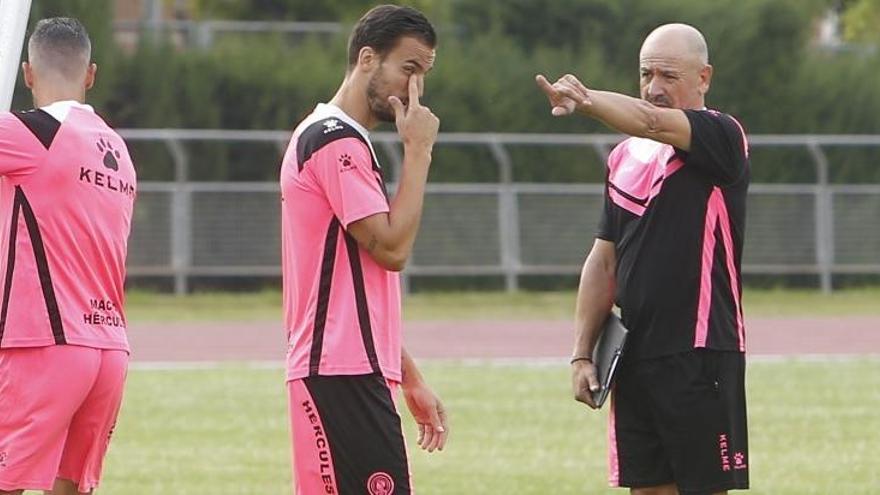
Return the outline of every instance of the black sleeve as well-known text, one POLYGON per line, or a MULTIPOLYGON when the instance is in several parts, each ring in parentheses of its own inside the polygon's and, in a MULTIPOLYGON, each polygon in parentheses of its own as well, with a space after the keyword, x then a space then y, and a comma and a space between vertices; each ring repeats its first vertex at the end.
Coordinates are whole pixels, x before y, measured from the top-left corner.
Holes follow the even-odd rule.
POLYGON ((744 176, 747 168, 747 146, 742 128, 731 116, 710 110, 684 110, 690 123, 691 129, 691 143, 686 164, 700 168, 713 177, 717 185, 726 186, 734 184, 744 176))
POLYGON ((606 182, 603 209, 600 219, 598 229, 595 236, 600 239, 612 242, 615 242, 617 238, 614 217, 613 204, 609 196, 608 190, 607 179, 606 182))

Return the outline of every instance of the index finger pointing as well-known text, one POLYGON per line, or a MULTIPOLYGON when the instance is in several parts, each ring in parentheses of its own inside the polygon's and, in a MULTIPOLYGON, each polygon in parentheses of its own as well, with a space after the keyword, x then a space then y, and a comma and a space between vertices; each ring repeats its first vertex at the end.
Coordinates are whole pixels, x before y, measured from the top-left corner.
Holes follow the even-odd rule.
POLYGON ((420 75, 411 75, 409 79, 409 105, 410 107, 414 105, 419 106, 419 95, 420 79, 424 76, 420 75))
POLYGON ((541 90, 546 94, 551 97, 557 96, 558 93, 551 83, 542 75, 536 75, 536 82, 541 90))

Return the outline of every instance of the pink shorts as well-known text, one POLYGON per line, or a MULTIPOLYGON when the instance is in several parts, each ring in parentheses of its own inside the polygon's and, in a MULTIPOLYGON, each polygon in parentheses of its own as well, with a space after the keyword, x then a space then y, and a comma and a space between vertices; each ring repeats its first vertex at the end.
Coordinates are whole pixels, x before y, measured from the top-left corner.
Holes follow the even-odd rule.
POLYGON ((56 478, 66 479, 77 483, 80 492, 90 492, 98 485, 105 455, 121 404, 129 356, 125 351, 105 350, 69 345, 43 347, 0 349, 0 490, 9 491, 22 489, 51 490, 56 478))
POLYGON ((293 450, 294 480, 294 492, 299 495, 335 494, 344 493, 371 495, 411 495, 411 479, 400 417, 396 409, 395 396, 399 385, 377 374, 348 376, 312 376, 288 382, 288 388, 293 450))

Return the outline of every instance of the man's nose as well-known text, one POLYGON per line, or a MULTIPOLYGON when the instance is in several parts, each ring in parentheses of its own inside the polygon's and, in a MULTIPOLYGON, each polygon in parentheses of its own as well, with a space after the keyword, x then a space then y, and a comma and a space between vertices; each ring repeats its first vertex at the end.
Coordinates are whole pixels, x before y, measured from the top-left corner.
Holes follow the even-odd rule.
POLYGON ((662 85, 657 78, 652 78, 646 87, 648 96, 659 96, 663 94, 663 90, 662 85))

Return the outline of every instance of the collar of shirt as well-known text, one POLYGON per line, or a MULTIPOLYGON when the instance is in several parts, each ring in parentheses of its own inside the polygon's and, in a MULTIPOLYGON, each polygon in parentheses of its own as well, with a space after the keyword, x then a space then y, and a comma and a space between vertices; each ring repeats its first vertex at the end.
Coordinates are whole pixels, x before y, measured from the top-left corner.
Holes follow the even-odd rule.
POLYGON ((319 103, 317 106, 316 111, 323 115, 329 115, 338 118, 342 120, 354 128, 366 138, 369 138, 369 131, 338 107, 329 103, 319 103))
POLYGON ((374 162, 377 167, 381 168, 379 161, 372 143, 369 137, 369 131, 360 124, 341 109, 335 105, 328 103, 319 103, 316 108, 313 114, 319 118, 324 118, 328 116, 334 117, 340 119, 353 128, 363 136, 370 149, 374 162))
POLYGON ((40 108, 44 111, 48 113, 53 117, 60 122, 64 121, 72 108, 80 108, 94 113, 94 110, 92 106, 72 100, 64 100, 55 102, 47 106, 40 108))

